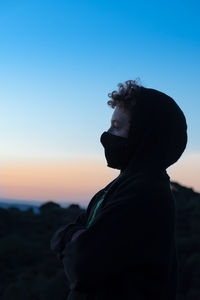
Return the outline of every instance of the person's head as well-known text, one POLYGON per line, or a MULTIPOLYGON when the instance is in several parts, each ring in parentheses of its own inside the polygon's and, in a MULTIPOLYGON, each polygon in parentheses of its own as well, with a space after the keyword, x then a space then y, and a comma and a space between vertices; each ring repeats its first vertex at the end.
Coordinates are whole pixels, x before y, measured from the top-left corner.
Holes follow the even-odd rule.
POLYGON ((100 140, 105 149, 105 154, 107 161, 109 167, 122 170, 126 168, 131 158, 142 164, 151 165, 156 165, 165 168, 177 161, 185 149, 187 142, 187 126, 184 114, 180 108, 171 97, 157 90, 143 87, 137 80, 128 80, 124 84, 118 83, 119 90, 108 94, 111 99, 107 103, 114 111, 111 120, 111 126, 107 131, 103 133, 100 140))

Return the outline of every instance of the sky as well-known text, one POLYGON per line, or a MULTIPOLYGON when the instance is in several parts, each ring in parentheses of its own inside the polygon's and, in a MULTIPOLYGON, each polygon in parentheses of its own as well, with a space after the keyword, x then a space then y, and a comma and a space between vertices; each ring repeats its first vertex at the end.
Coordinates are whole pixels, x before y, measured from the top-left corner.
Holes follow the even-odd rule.
POLYGON ((167 169, 170 179, 200 192, 200 140, 199 136, 200 128, 199 116, 200 112, 199 90, 200 74, 200 1, 124 1, 120 0, 100 1, 62 1, 36 0, 32 1, 0 0, 0 132, 1 145, 0 150, 0 198, 11 198, 18 199, 77 203, 87 205, 94 194, 104 187, 119 174, 119 170, 107 167, 100 139, 101 134, 109 128, 113 110, 107 105, 108 93, 117 89, 117 84, 126 80, 140 78, 142 85, 159 90, 171 96, 184 112, 188 127, 188 145, 179 161, 167 169))

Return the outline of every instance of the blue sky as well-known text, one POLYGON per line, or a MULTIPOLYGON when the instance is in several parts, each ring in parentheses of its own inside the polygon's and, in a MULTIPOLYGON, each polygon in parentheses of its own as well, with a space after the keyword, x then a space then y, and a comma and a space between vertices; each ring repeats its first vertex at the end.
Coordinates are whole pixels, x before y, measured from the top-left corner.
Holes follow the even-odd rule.
POLYGON ((112 109, 107 106, 107 94, 117 88, 117 84, 126 80, 139 77, 143 85, 163 91, 172 97, 178 103, 185 114, 188 125, 188 144, 185 153, 200 153, 200 141, 199 137, 200 127, 199 117, 200 109, 199 93, 200 71, 200 5, 199 1, 57 1, 19 1, 0 0, 0 97, 1 101, 0 120, 0 136, 1 142, 0 157, 1 161, 30 160, 51 160, 80 157, 101 159, 103 155, 103 149, 99 141, 101 133, 108 129, 112 113, 112 109))

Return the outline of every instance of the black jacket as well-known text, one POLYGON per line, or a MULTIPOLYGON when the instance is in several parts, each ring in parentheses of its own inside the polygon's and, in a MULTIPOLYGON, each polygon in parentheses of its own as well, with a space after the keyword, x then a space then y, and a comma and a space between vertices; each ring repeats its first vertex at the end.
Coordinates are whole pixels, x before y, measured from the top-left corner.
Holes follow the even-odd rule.
POLYGON ((77 224, 85 228, 97 203, 103 194, 104 190, 108 190, 103 201, 97 210, 93 223, 73 241, 66 243, 63 253, 63 262, 66 275, 69 281, 71 290, 67 300, 79 300, 133 299, 137 300, 148 299, 165 299, 174 300, 176 295, 178 274, 176 248, 174 235, 175 223, 175 207, 174 198, 171 191, 169 177, 165 170, 143 170, 135 168, 131 172, 126 172, 120 175, 92 198, 88 206, 86 213, 77 218, 77 224))
POLYGON ((175 200, 170 188, 170 178, 165 170, 178 160, 186 147, 187 139, 187 126, 184 114, 172 98, 156 90, 143 88, 141 94, 140 102, 135 108, 129 136, 130 144, 134 152, 132 157, 127 167, 121 171, 119 176, 96 194, 91 200, 85 213, 79 216, 74 222, 60 229, 52 240, 52 249, 56 250, 63 263, 65 271, 71 290, 67 300, 152 300, 175 300, 179 281, 179 268, 175 236, 175 200), (104 194, 104 198, 96 212, 93 221, 88 228, 88 224, 97 204, 104 194), (85 229, 76 238, 71 239, 78 229, 85 229))

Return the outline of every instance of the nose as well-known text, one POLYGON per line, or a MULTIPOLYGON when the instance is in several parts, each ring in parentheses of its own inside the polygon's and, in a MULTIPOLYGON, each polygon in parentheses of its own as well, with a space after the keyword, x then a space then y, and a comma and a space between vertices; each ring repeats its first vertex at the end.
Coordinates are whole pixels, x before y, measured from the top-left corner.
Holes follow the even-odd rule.
POLYGON ((111 133, 111 127, 106 131, 109 133, 111 133))

